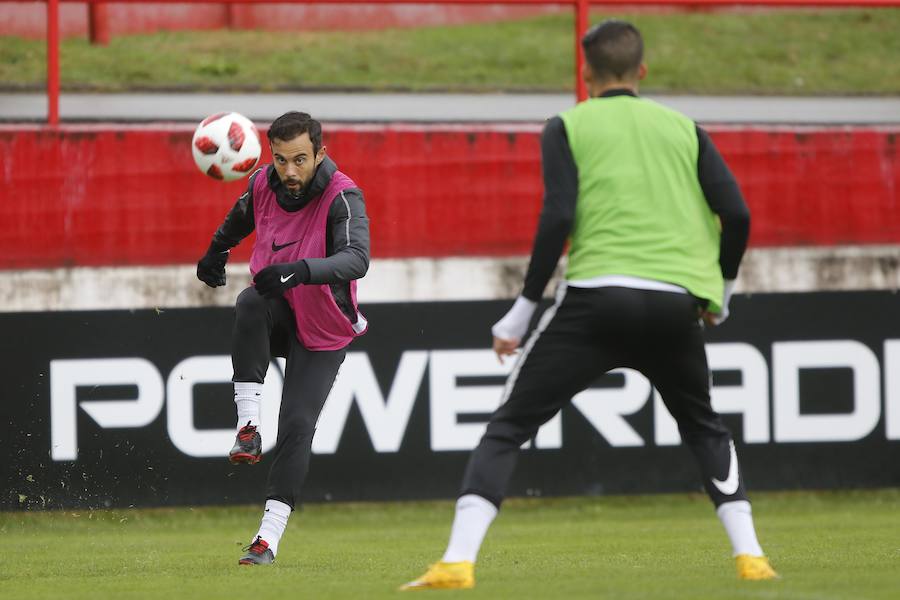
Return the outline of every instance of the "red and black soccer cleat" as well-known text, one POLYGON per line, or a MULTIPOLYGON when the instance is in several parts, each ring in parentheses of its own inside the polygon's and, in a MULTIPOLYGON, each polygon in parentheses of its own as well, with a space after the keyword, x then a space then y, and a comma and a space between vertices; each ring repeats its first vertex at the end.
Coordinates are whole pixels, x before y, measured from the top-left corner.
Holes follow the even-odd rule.
POLYGON ((274 554, 268 546, 268 543, 261 539, 258 535, 254 542, 250 545, 244 548, 246 552, 239 560, 239 565, 249 565, 272 564, 275 560, 274 554))
POLYGON ((248 420, 248 425, 242 426, 236 437, 235 443, 229 453, 229 461, 233 464, 245 463, 252 464, 259 462, 261 455, 261 437, 257 430, 256 426, 250 425, 248 420))

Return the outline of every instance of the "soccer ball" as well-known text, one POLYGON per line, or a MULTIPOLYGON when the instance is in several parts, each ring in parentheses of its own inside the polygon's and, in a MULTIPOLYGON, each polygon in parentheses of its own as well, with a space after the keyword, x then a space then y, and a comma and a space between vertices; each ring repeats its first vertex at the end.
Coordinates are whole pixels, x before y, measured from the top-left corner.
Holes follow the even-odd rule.
POLYGON ((261 154, 261 147, 258 130, 249 119, 238 113, 232 112, 224 112, 209 116, 200 123, 194 132, 191 149, 195 163, 202 172, 215 179, 227 181, 236 180, 249 174, 258 162, 261 154))

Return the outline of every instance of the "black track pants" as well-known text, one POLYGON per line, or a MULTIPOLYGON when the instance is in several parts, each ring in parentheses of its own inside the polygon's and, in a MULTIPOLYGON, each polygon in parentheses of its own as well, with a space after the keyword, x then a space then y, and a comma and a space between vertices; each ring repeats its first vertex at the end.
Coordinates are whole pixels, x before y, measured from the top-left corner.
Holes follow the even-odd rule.
POLYGON ((709 394, 709 373, 696 299, 686 294, 613 287, 583 289, 569 287, 562 290, 555 305, 546 312, 528 341, 507 383, 503 403, 492 415, 485 434, 471 456, 463 479, 462 494, 476 493, 499 506, 504 497, 522 445, 575 396, 608 370, 621 367, 633 368, 644 374, 659 391, 665 404, 677 422, 682 438, 697 460, 705 488, 716 505, 729 501, 747 499, 735 464, 732 479, 728 477, 731 467, 731 434, 711 406, 709 394))
POLYGON ((315 425, 346 354, 346 349, 334 351, 311 351, 302 346, 296 335, 294 316, 286 300, 279 298, 271 300, 264 299, 252 287, 244 290, 237 299, 232 340, 233 381, 263 383, 271 358, 278 356, 286 358, 286 363, 276 445, 272 454, 266 494, 267 499, 276 499, 293 507, 298 498, 308 470, 315 425))

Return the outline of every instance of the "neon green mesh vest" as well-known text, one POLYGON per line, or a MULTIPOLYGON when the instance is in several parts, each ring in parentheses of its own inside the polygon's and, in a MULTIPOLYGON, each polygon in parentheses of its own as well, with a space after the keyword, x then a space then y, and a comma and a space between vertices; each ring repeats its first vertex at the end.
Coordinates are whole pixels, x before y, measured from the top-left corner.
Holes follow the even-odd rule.
POLYGON ((627 275, 676 284, 710 303, 710 311, 720 311, 723 293, 723 282, 718 261, 720 233, 718 220, 707 204, 698 181, 697 166, 699 147, 694 123, 685 116, 648 100, 623 95, 588 100, 561 114, 578 173, 579 185, 574 226, 571 235, 566 280, 581 280, 606 275, 627 275))

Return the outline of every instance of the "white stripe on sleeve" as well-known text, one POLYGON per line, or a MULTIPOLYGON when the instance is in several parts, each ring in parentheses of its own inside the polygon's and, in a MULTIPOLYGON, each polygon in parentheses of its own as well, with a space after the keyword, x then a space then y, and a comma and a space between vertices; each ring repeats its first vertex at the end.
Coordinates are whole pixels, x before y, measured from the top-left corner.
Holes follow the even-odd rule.
POLYGON ((350 246, 350 220, 352 216, 349 204, 344 194, 343 189, 340 193, 343 201, 345 205, 347 212, 346 231, 347 245, 350 246))

